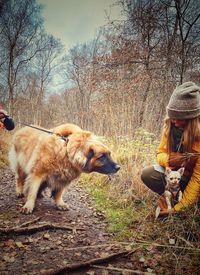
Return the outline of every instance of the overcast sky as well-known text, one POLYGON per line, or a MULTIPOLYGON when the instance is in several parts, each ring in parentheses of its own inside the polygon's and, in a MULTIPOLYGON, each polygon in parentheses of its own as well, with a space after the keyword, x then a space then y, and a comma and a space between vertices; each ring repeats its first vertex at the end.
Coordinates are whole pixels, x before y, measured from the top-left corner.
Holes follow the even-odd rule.
POLYGON ((48 33, 52 34, 56 37, 61 39, 62 42, 65 46, 67 50, 72 47, 78 43, 83 43, 93 39, 98 28, 106 23, 106 18, 105 9, 110 14, 112 19, 120 19, 120 12, 119 8, 115 5, 113 6, 116 0, 37 0, 44 5, 43 14, 45 21, 45 27, 48 33))

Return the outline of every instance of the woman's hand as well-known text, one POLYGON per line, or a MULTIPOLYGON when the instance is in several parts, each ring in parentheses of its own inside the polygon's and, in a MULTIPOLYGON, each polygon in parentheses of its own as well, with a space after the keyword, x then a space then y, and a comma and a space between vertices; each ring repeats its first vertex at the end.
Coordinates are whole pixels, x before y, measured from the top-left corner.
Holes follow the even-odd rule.
POLYGON ((171 152, 169 156, 169 161, 168 159, 169 167, 181 167, 183 164, 185 160, 185 154, 177 152, 171 152))
POLYGON ((162 216, 174 214, 177 212, 172 208, 173 209, 165 209, 161 210, 159 216, 162 216))

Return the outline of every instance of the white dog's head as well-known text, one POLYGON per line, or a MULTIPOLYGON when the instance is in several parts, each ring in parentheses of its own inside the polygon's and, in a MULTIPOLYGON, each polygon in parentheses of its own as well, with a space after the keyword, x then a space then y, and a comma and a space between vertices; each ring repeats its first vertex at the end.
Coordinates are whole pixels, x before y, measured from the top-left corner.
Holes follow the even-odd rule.
POLYGON ((171 170, 171 168, 167 167, 166 166, 165 174, 166 184, 167 182, 166 188, 169 189, 169 190, 174 192, 179 190, 180 186, 180 181, 182 176, 184 172, 184 167, 183 167, 176 171, 171 170))

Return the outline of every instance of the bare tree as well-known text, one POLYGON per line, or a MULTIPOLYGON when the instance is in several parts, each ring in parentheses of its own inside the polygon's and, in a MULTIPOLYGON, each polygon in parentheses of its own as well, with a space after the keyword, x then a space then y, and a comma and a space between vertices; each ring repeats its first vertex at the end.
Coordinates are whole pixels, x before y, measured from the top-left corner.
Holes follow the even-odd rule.
MULTIPOLYGON (((179 32, 180 48, 179 56, 180 58, 180 78, 179 82, 182 83, 185 77, 187 70, 191 64, 190 61, 191 60, 191 56, 195 55, 195 48, 199 48, 200 44, 200 3, 199 1, 191 0, 174 0, 174 3, 177 15, 178 21, 179 32)), ((198 54, 199 56, 199 52, 198 50, 198 54)))
POLYGON ((18 78, 19 73, 36 54, 42 48, 38 48, 41 44, 39 43, 40 39, 41 27, 42 21, 40 13, 40 7, 35 0, 31 1, 27 0, 9 0, 4 2, 1 13, 0 21, 1 25, 1 31, 0 38, 1 38, 4 56, 3 61, 3 70, 2 75, 4 79, 4 85, 7 86, 8 92, 8 96, 10 111, 12 114, 14 105, 14 98, 15 88, 17 84, 18 78))
POLYGON ((69 51, 69 55, 65 59, 66 65, 65 72, 65 76, 71 83, 72 87, 77 87, 74 91, 76 94, 76 108, 78 111, 81 126, 84 127, 87 125, 90 118, 89 114, 90 108, 91 95, 93 91, 92 84, 92 80, 94 76, 93 72, 92 59, 92 45, 82 44, 84 45, 78 45, 73 48, 69 51))

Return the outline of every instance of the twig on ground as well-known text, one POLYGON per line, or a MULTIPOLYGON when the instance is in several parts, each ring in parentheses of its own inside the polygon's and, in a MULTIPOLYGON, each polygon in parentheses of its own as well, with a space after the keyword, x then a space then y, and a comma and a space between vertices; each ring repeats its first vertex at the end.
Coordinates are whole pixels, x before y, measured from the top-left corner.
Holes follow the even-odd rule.
POLYGON ((31 234, 40 231, 55 229, 62 229, 75 232, 77 230, 85 230, 81 228, 76 228, 69 226, 59 225, 51 223, 45 223, 36 226, 22 227, 4 228, 0 228, 0 235, 12 235, 10 234, 17 235, 22 235, 31 234))
POLYGON ((87 249, 98 248, 105 247, 109 246, 113 248, 115 247, 119 247, 117 248, 121 247, 122 249, 122 245, 119 243, 115 243, 111 242, 113 243, 109 243, 103 244, 105 243, 95 245, 81 246, 72 247, 67 249, 65 249, 65 251, 69 251, 78 250, 87 249))
POLYGON ((136 241, 128 243, 130 242, 118 242, 125 245, 138 245, 138 244, 146 246, 150 245, 158 247, 168 248, 179 249, 184 250, 184 249, 193 251, 198 252, 200 252, 200 248, 190 247, 171 245, 158 244, 158 243, 151 242, 140 240, 138 240, 136 241))
POLYGON ((195 246, 187 240, 180 236, 177 236, 177 238, 185 242, 188 246, 193 247, 195 246))
MULTIPOLYGON (((127 272, 129 274, 144 274, 148 275, 150 274, 149 272, 145 272, 137 270, 126 269, 124 268, 120 268, 108 266, 107 266, 91 265, 91 267, 98 269, 109 270, 123 272, 127 272)), ((155 275, 155 273, 151 273, 151 275, 155 275)))
POLYGON ((15 228, 18 228, 25 227, 26 226, 34 223, 40 220, 41 218, 42 217, 38 217, 34 219, 23 223, 20 225, 15 228))
POLYGON ((66 266, 49 274, 48 272, 48 275, 60 275, 64 273, 62 272, 70 271, 79 270, 77 269, 89 267, 94 264, 105 263, 112 260, 120 257, 127 256, 135 252, 135 250, 131 250, 133 251, 124 251, 112 254, 106 257, 92 259, 85 262, 84 262, 73 264, 66 265, 66 266))

